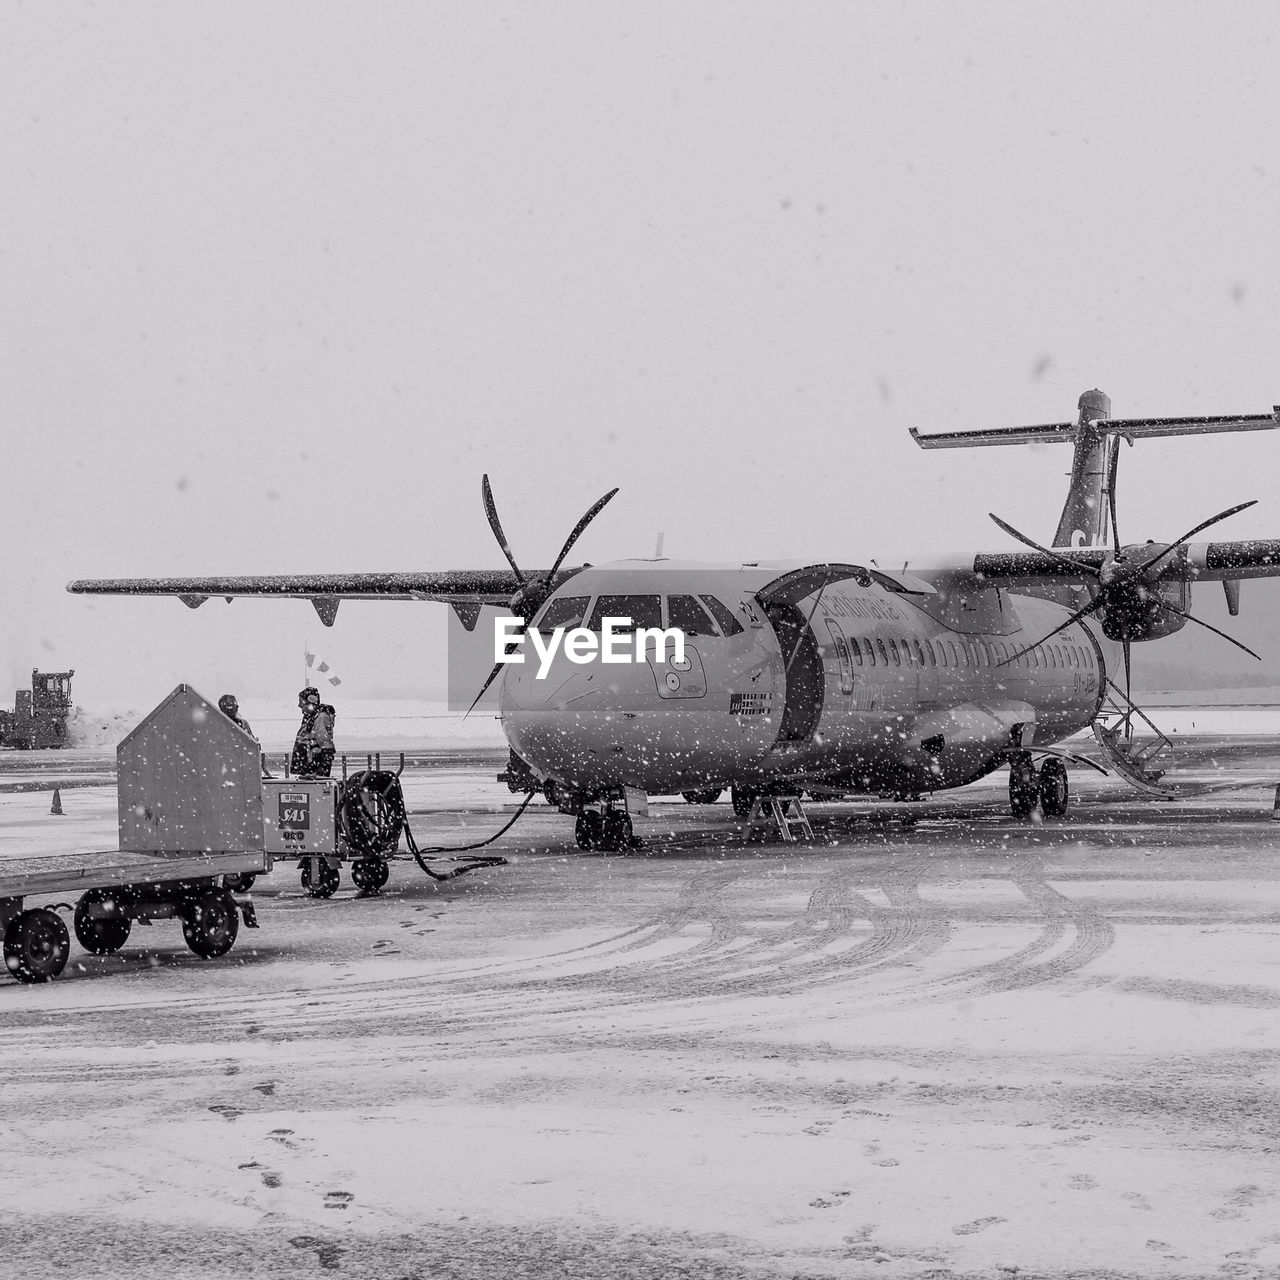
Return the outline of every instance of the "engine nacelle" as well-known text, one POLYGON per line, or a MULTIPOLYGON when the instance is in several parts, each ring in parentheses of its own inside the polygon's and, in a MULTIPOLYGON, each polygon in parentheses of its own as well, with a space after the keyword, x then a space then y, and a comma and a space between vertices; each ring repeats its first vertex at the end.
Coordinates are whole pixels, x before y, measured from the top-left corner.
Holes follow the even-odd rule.
MULTIPOLYGON (((1174 634, 1185 626, 1185 614, 1190 609, 1190 583, 1180 574, 1151 582, 1139 577, 1129 580, 1107 582, 1104 569, 1105 603, 1101 611, 1103 633, 1110 639, 1122 642, 1137 642, 1158 639, 1174 634)), ((1156 557, 1164 548, 1162 544, 1147 543, 1125 547, 1121 559, 1140 563, 1156 557)), ((1173 565, 1179 564, 1175 555, 1173 565)))

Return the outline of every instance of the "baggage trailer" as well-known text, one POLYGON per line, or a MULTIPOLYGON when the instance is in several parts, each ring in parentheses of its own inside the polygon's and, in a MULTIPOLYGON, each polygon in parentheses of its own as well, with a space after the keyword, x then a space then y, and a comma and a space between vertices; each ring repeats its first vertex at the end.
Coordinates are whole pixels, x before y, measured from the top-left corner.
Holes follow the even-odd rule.
POLYGON ((188 948, 204 959, 224 955, 236 941, 241 917, 246 928, 257 928, 253 904, 247 897, 235 898, 226 879, 270 869, 269 856, 261 851, 197 853, 143 857, 116 851, 57 855, 22 860, 0 872, 0 924, 6 968, 22 983, 38 983, 57 977, 64 969, 70 954, 69 932, 58 911, 73 911, 69 902, 27 907, 26 898, 81 894, 73 912, 73 927, 79 943, 94 955, 110 955, 125 945, 135 921, 146 925, 157 919, 179 918, 188 948))
POLYGON ((122 740, 117 749, 118 850, 0 861, 0 922, 6 966, 22 982, 41 982, 57 976, 66 966, 70 947, 68 931, 57 910, 73 911, 73 925, 80 944, 95 955, 111 954, 124 946, 134 924, 177 917, 190 950, 207 959, 224 954, 234 943, 242 917, 246 927, 257 927, 252 902, 234 895, 273 865, 263 832, 261 763, 257 741, 188 685, 180 685, 122 740), (69 902, 27 908, 26 898, 80 893, 74 910, 69 902))

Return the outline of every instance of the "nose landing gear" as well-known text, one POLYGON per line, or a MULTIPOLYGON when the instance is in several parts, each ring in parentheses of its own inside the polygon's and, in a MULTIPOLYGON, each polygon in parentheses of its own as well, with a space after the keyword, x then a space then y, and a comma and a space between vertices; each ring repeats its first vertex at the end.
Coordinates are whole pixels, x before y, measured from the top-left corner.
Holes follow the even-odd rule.
POLYGON ((630 815, 624 810, 606 806, 603 810, 585 809, 578 815, 575 824, 575 838, 579 848, 585 851, 625 852, 634 846, 634 831, 630 815))

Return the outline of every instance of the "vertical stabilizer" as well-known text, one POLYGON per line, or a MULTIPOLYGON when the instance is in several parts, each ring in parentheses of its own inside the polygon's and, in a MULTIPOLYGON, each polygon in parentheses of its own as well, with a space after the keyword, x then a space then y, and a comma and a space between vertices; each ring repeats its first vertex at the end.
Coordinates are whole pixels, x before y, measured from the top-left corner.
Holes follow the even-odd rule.
POLYGON ((1096 388, 1083 393, 1078 401, 1079 416, 1075 431, 1070 487, 1052 544, 1057 547, 1102 545, 1108 538, 1107 488, 1113 453, 1118 446, 1118 437, 1110 433, 1107 422, 1110 418, 1111 404, 1109 397, 1096 388))

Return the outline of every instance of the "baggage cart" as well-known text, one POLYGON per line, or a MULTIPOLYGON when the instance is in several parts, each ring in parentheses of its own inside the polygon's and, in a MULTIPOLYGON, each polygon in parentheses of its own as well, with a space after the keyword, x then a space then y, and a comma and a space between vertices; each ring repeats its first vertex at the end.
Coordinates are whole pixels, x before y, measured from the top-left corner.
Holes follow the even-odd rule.
POLYGON ((61 974, 70 956, 70 935, 59 911, 72 912, 75 935, 85 949, 95 955, 110 955, 125 945, 135 921, 146 925, 157 919, 179 918, 187 945, 197 955, 210 959, 227 953, 236 940, 241 918, 248 929, 257 927, 253 905, 247 896, 234 894, 227 879, 270 870, 270 856, 261 850, 241 852, 182 853, 141 856, 135 852, 110 851, 17 859, 0 866, 0 924, 6 968, 22 983, 45 982, 61 974), (61 896, 79 894, 75 907, 66 901, 28 907, 26 899, 61 896))

